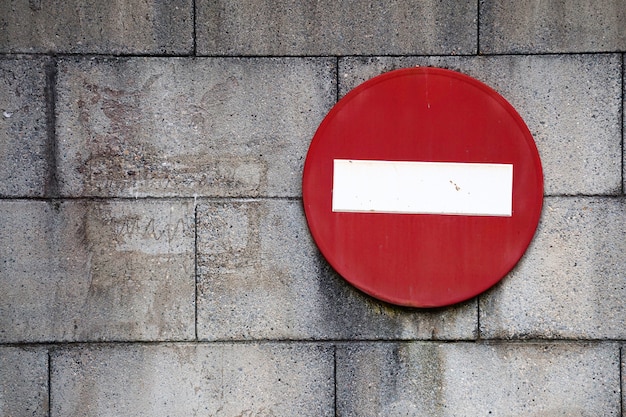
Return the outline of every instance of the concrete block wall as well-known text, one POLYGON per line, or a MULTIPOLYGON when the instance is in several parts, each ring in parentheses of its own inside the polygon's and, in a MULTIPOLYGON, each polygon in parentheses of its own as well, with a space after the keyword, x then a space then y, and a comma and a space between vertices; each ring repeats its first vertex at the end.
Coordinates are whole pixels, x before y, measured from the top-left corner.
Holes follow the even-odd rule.
POLYGON ((626 212, 624 144, 626 0, 451 0, 335 1, 251 0, 97 1, 7 0, 0 3, 0 337, 0 416, 222 416, 626 416, 626 212), (418 65, 443 67, 466 73, 494 87, 520 112, 535 138, 544 166, 545 200, 539 229, 525 257, 501 283, 461 305, 427 310, 400 308, 380 302, 347 285, 322 258, 308 233, 301 202, 301 174, 306 151, 317 126, 336 101, 361 82, 388 70, 418 65))

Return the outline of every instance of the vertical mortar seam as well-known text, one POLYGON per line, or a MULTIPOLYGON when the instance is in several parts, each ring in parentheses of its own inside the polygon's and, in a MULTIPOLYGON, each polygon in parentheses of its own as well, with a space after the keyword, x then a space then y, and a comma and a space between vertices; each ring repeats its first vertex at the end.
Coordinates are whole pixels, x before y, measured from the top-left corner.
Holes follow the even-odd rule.
POLYGON ((339 92, 339 82, 340 78, 339 73, 339 61, 340 57, 336 55, 335 60, 335 87, 336 91, 335 104, 339 101, 339 97, 340 93, 339 92))
POLYGON ((477 310, 476 314, 477 314, 476 334, 476 339, 477 341, 481 340, 482 336, 481 332, 480 317, 481 316, 480 303, 481 296, 479 294, 477 297, 477 310))
POLYGON ((621 86, 620 97, 621 97, 620 104, 620 111, 619 120, 621 136, 620 141, 621 159, 622 163, 620 168, 621 168, 620 176, 622 180, 621 186, 622 194, 626 193, 626 189, 624 185, 624 133, 625 135, 624 127, 624 123, 626 123, 626 119, 624 115, 624 90, 626 87, 626 82, 623 77, 626 77, 626 71, 624 67, 626 59, 626 54, 622 53, 622 61, 620 66, 622 74, 621 86))
POLYGON ((196 0, 192 0, 192 33, 193 45, 192 43, 193 50, 192 52, 194 57, 197 57, 197 4, 196 0))
POLYGON ((198 276, 198 214, 197 205, 194 199, 194 339, 197 343, 199 341, 198 334, 198 285, 199 281, 198 276))
POLYGON ((45 70, 45 89, 44 93, 46 104, 46 133, 47 147, 46 151, 47 167, 47 174, 44 192, 44 197, 53 199, 59 197, 58 174, 57 170, 58 156, 58 146, 56 134, 56 107, 57 93, 56 89, 57 77, 57 60, 54 56, 46 63, 45 70))
POLYGON ((480 0, 476 0, 476 54, 479 55, 481 54, 480 47, 480 0))

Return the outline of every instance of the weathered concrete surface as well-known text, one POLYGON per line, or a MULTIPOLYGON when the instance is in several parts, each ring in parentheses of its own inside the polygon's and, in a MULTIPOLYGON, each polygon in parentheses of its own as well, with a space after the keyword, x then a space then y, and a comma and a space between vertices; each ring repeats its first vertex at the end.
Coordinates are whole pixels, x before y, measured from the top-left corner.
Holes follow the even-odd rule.
POLYGON ((621 89, 622 63, 619 53, 591 55, 520 56, 484 57, 420 57, 341 58, 339 65, 339 89, 341 97, 362 82, 381 73, 395 69, 419 65, 441 67, 459 71, 486 83, 497 91, 512 104, 525 121, 535 140, 541 156, 544 173, 545 194, 550 195, 575 195, 620 194, 622 181, 621 118, 621 89))
POLYGON ((48 180, 49 152, 46 123, 46 70, 49 64, 48 59, 8 58, 0 58, 0 196, 15 197, 39 197, 45 194, 48 180))
POLYGON ((130 59, 66 59, 59 63, 58 92, 59 178, 62 195, 81 196, 296 196, 300 195, 301 171, 310 140, 320 122, 335 100, 335 59, 184 59, 134 58, 130 59))
POLYGON ((546 1, 524 0, 480 0, 480 52, 485 54, 494 53, 550 53, 581 52, 609 52, 626 50, 626 0, 615 0, 599 2, 591 0, 554 0, 546 1))
POLYGON ((481 336, 485 338, 561 338, 584 339, 626 339, 626 315, 624 275, 626 268, 626 199, 622 198, 547 198, 544 203, 543 216, 535 238, 525 256, 511 274, 492 290, 480 297, 480 320, 481 336))
POLYGON ((186 340, 194 337, 194 214, 192 204, 163 201, 44 202, 30 201, 0 201, 0 216, 3 225, 0 229, 0 249, 2 254, 0 268, 0 342, 84 341, 103 340, 186 340))
POLYGON ((619 371, 619 347, 615 343, 599 344, 569 343, 549 344, 491 344, 414 342, 410 343, 356 343, 339 346, 337 352, 337 415, 366 417, 371 416, 499 416, 620 416, 619 371))
POLYGON ((56 387, 52 394, 52 417, 93 416, 181 417, 196 416, 230 417, 235 416, 265 417, 276 416, 334 416, 333 347, 301 344, 241 344, 205 345, 201 344, 153 345, 130 345, 59 350, 52 354, 52 384, 56 387))
POLYGON ((34 348, 0 347, 0 415, 8 417, 48 417, 48 355, 46 349, 34 348))
POLYGON ((202 55, 315 55, 430 54, 476 54, 477 44, 477 6, 475 1, 395 0, 383 2, 345 2, 330 0, 307 2, 291 0, 273 0, 221 1, 197 0, 197 52, 202 55))
POLYGON ((171 1, 126 0, 97 1, 5 0, 0 9, 0 416, 20 417, 111 416, 201 417, 340 416, 618 416, 626 410, 625 204, 624 98, 625 0, 591 1, 392 0, 388 2, 175 0, 171 1), (323 261, 307 230, 300 199, 302 166, 312 136, 337 97, 366 79, 392 68, 430 64, 462 71, 491 85, 518 109, 536 139, 543 160, 548 197, 538 235, 521 263, 498 286, 465 304, 434 310, 403 309, 379 302, 351 287, 323 261))
POLYGON ((458 306, 437 310, 415 310, 392 307, 368 297, 349 285, 331 269, 318 252, 309 234, 300 201, 278 200, 235 202, 204 202, 198 206, 198 337, 202 340, 281 339, 471 339, 476 337, 477 321, 476 299, 458 306))
POLYGON ((95 0, 66 0, 61 2, 50 0, 7 0, 0 3, 0 27, 4 27, 0 34, 0 52, 49 53, 88 53, 131 54, 135 53, 168 54, 190 54, 193 50, 193 0, 178 0, 159 2, 144 0, 111 0, 106 2, 95 0))

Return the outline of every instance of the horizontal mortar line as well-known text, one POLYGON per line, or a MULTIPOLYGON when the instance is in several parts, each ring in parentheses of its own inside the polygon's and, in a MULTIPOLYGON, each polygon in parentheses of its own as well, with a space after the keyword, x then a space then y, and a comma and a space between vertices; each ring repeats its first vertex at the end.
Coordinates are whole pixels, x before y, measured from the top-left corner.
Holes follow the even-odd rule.
POLYGON ((173 340, 149 341, 145 340, 127 341, 120 340, 116 341, 52 341, 30 342, 8 342, 0 343, 0 348, 6 347, 17 348, 54 348, 72 346, 89 346, 120 345, 165 345, 172 344, 176 345, 181 344, 197 344, 198 342, 194 339, 189 339, 187 340, 173 340))
POLYGON ((192 59, 201 58, 216 58, 239 59, 252 59, 265 58, 270 59, 281 58, 335 58, 342 55, 326 54, 301 54, 297 55, 269 54, 265 55, 257 54, 244 54, 240 55, 226 54, 221 55, 215 54, 207 54, 203 55, 199 54, 151 54, 147 53, 143 54, 139 53, 133 54, 97 53, 69 53, 65 52, 61 53, 43 52, 28 53, 24 52, 10 52, 8 53, 0 53, 0 58, 5 57, 44 57, 67 58, 83 58, 87 59, 92 58, 112 59, 117 58, 188 58, 192 59))
POLYGON ((260 339, 256 340, 218 340, 212 341, 198 340, 146 341, 83 341, 45 342, 0 343, 0 348, 43 348, 52 349, 72 347, 76 348, 90 346, 95 347, 148 346, 192 345, 245 345, 276 344, 283 345, 290 344, 313 345, 355 344, 374 343, 386 344, 397 343, 455 344, 494 345, 535 345, 539 344, 546 345, 578 345, 591 344, 596 345, 625 343, 626 339, 482 339, 478 340, 468 339, 451 339, 447 340, 431 339, 325 339, 321 340, 309 339, 260 339))
POLYGON ((621 193, 617 194, 568 194, 564 193, 562 194, 552 194, 544 195, 544 198, 593 198, 614 199, 623 199, 626 195, 621 193))
POLYGON ((428 343, 451 344, 459 343, 476 344, 582 344, 591 343, 595 344, 610 343, 624 343, 626 339, 578 339, 574 338, 570 339, 565 338, 561 339, 544 339, 540 338, 518 339, 494 338, 466 339, 377 339, 373 338, 359 339, 345 339, 339 338, 337 339, 267 339, 245 340, 229 340, 225 339, 211 340, 207 340, 199 339, 199 343, 220 344, 245 344, 268 343, 326 343, 335 344, 370 343, 428 343))
POLYGON ((196 198, 199 200, 213 202, 223 202, 227 201, 244 202, 254 201, 273 200, 298 201, 302 200, 302 196, 248 196, 226 197, 213 197, 209 196, 205 197, 199 196, 196 198))
POLYGON ((525 52, 480 52, 476 55, 481 56, 546 56, 566 56, 571 55, 575 56, 580 55, 599 55, 620 54, 626 52, 621 50, 608 50, 604 51, 581 51, 577 52, 573 51, 549 52, 545 51, 541 52, 531 52, 533 53, 525 52))
POLYGON ((534 53, 518 52, 504 52, 484 53, 480 52, 462 53, 435 53, 431 54, 425 53, 389 54, 384 53, 378 54, 298 54, 269 54, 265 55, 259 54, 244 54, 240 55, 222 54, 197 54, 196 58, 341 58, 426 58, 430 57, 437 58, 474 57, 505 56, 544 56, 589 55, 601 55, 626 53, 626 51, 619 51, 594 51, 572 52, 538 52, 534 53))
POLYGON ((464 58, 493 57, 543 56, 569 56, 592 55, 600 55, 621 54, 626 53, 626 51, 604 51, 600 52, 547 52, 527 53, 519 52, 483 53, 483 52, 468 54, 415 54, 399 55, 395 54, 363 55, 350 54, 336 56, 339 58, 430 58, 455 58, 459 57, 464 58))
POLYGON ((135 53, 123 54, 101 53, 75 53, 35 52, 31 53, 27 52, 8 52, 0 53, 0 59, 4 57, 10 58, 21 57, 44 57, 69 58, 73 57, 92 58, 186 58, 194 59, 199 58, 257 59, 262 58, 272 59, 273 58, 420 58, 437 57, 444 58, 467 57, 488 57, 525 56, 547 56, 590 55, 624 54, 626 51, 619 50, 613 51, 601 51, 563 52, 496 52, 492 53, 486 52, 470 53, 414 54, 300 54, 269 54, 265 55, 257 54, 244 54, 240 55, 228 54, 219 55, 215 54, 165 54, 135 53))
POLYGON ((229 59, 334 59, 342 55, 328 54, 243 54, 239 55, 227 54, 197 54, 196 58, 218 59, 222 58, 229 59))
POLYGON ((40 197, 0 197, 0 201, 9 201, 7 202, 16 201, 14 202, 24 201, 47 202, 52 203, 78 201, 77 202, 83 201, 88 202, 127 201, 191 201, 200 199, 200 197, 195 198, 193 197, 137 197, 139 198, 131 197, 92 197, 88 196, 86 197, 52 197, 48 198, 40 197))
MULTIPOLYGON (((140 197, 122 196, 78 196, 42 197, 16 196, 0 196, 0 201, 31 201, 52 202, 75 201, 96 201, 100 202, 113 201, 185 201, 222 202, 240 202, 267 201, 277 200, 278 201, 301 201, 303 196, 199 196, 144 196, 140 197)), ((543 196, 543 198, 591 198, 614 199, 623 199, 626 195, 621 193, 619 194, 548 194, 543 196)))
POLYGON ((151 196, 134 197, 118 196, 107 197, 93 196, 69 197, 8 197, 0 196, 0 201, 29 201, 52 202, 75 201, 92 201, 96 202, 117 201, 187 201, 220 202, 241 202, 271 200, 298 201, 302 200, 302 196, 229 196, 225 197, 215 196, 165 196, 161 197, 151 196))
POLYGON ((130 58, 134 57, 141 58, 145 57, 162 58, 193 58, 197 57, 192 51, 188 54, 140 53, 122 53, 118 54, 114 53, 80 52, 57 52, 50 51, 46 52, 0 52, 0 58, 5 57, 17 57, 21 56, 26 57, 47 57, 62 58, 67 57, 102 58, 130 58))
POLYGON ((261 54, 223 55, 213 54, 197 55, 198 58, 356 58, 354 57, 363 58, 392 57, 402 58, 400 57, 440 57, 477 56, 476 53, 441 54, 387 54, 381 53, 383 54, 271 54, 265 55, 261 54))
POLYGON ((360 57, 452 57, 466 56, 469 57, 480 55, 474 52, 468 53, 445 53, 423 54, 416 53, 402 54, 387 54, 383 53, 379 54, 321 54, 317 53, 313 54, 212 54, 209 53, 205 54, 198 53, 194 54, 162 54, 140 53, 107 53, 87 52, 83 53, 79 52, 74 53, 70 52, 2 52, 0 56, 14 57, 17 56, 31 57, 35 56, 65 58, 63 57, 106 58, 131 58, 133 57, 142 58, 227 58, 231 59, 235 58, 239 59, 278 58, 327 58, 360 57))

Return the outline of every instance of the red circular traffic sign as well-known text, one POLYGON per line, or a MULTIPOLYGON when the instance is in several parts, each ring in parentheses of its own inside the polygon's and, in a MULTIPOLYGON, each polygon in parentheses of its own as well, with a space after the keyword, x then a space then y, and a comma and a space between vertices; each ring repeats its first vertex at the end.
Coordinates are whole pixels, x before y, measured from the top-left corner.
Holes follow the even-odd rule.
POLYGON ((430 307, 449 305, 474 297, 500 281, 517 263, 527 248, 536 230, 542 206, 543 182, 540 158, 531 134, 522 119, 510 104, 494 90, 473 78, 450 70, 418 67, 393 71, 371 79, 351 91, 334 106, 318 128, 309 148, 303 172, 303 202, 310 231, 321 252, 335 270, 352 285, 378 299, 403 306, 430 307))

